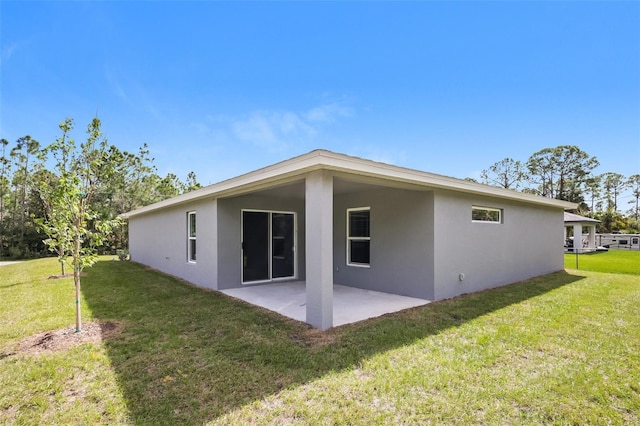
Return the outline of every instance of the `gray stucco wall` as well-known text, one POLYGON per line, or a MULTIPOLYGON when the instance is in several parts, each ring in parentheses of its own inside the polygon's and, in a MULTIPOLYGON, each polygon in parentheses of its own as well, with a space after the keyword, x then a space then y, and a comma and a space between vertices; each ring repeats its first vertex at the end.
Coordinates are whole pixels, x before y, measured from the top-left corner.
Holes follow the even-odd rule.
POLYGON ((434 241, 435 253, 435 299, 438 300, 508 284, 560 270, 564 267, 562 240, 563 210, 476 196, 441 191, 435 193, 435 237, 434 241), (503 224, 475 223, 471 221, 471 209, 473 205, 503 209, 503 224), (459 273, 465 274, 464 281, 459 280, 459 273))
POLYGON ((216 199, 211 199, 156 211, 148 214, 133 217, 129 219, 129 235, 131 259, 172 275, 177 276, 203 287, 217 289, 217 245, 208 242, 217 240, 217 203, 216 199), (196 243, 197 263, 191 263, 187 261, 187 214, 191 211, 196 211, 197 230, 196 235, 196 243))
POLYGON ((274 211, 286 211, 296 213, 296 223, 297 233, 296 249, 297 253, 296 264, 297 279, 305 279, 305 265, 304 261, 305 245, 304 185, 299 185, 293 190, 302 191, 299 196, 283 197, 260 195, 250 195, 218 200, 218 241, 217 250, 219 254, 218 273, 218 289, 224 289, 242 287, 242 278, 241 225, 242 209, 274 211))
MULTIPOLYGON (((432 300, 443 299, 515 282, 563 269, 562 231, 564 226, 562 210, 494 198, 443 191, 414 191, 379 187, 379 189, 334 195, 333 234, 333 275, 334 283, 432 300), (371 268, 348 266, 346 260, 346 209, 370 206, 371 222, 371 268), (473 205, 503 209, 503 224, 471 222, 471 209, 473 205), (464 281, 458 280, 461 273, 465 275, 464 281)), ((200 286, 215 289, 241 287, 241 210, 246 209, 296 212, 296 279, 305 280, 305 214, 304 181, 281 189, 225 199, 209 199, 132 217, 129 224, 131 259, 162 271, 180 277, 200 286), (187 215, 189 211, 197 211, 197 263, 187 262, 187 215)))
POLYGON ((347 194, 339 194, 334 197, 334 282, 338 284, 427 299, 433 299, 433 279, 434 275, 433 254, 433 193, 385 188, 377 190, 347 194), (346 265, 346 234, 347 208, 370 207, 371 235, 370 249, 371 263, 369 268, 346 265))

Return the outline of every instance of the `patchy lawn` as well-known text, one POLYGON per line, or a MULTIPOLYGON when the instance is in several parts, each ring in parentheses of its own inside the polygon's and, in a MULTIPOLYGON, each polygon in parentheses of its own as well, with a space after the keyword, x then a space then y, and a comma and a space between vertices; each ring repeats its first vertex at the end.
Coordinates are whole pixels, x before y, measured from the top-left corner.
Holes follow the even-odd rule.
POLYGON ((74 328, 73 279, 47 280, 59 267, 53 258, 0 267, 0 423, 37 424, 137 423, 150 424, 308 424, 475 423, 498 424, 639 424, 640 416, 640 276, 579 271, 563 272, 494 290, 469 295, 322 332, 219 294, 199 289, 133 263, 106 260, 98 263, 83 279, 83 311, 86 324, 95 324, 101 339, 75 343, 55 350, 25 351, 47 333, 74 328))

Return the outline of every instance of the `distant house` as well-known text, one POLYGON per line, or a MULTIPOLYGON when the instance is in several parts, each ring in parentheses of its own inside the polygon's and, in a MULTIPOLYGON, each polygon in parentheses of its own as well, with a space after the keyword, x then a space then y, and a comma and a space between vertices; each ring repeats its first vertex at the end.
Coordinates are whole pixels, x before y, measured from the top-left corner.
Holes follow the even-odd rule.
POLYGON ((503 285, 563 269, 563 245, 561 240, 564 209, 576 208, 575 204, 494 187, 321 150, 318 150, 127 213, 129 224, 131 259, 205 287, 218 291, 290 281, 304 282, 306 295, 304 320, 315 327, 326 329, 334 325, 334 284, 432 301, 503 285))
POLYGON ((565 248, 567 251, 571 251, 579 253, 591 252, 596 251, 596 226, 601 221, 567 212, 564 212, 564 230, 565 248), (583 229, 587 229, 587 235, 583 234, 583 229), (571 229, 571 237, 569 238, 569 234, 571 229))

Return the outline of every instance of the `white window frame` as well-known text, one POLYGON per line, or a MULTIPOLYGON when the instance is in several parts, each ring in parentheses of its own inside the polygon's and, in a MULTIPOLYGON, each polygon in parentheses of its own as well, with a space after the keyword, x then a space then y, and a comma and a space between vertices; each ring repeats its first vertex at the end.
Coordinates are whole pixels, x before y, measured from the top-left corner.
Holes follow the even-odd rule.
POLYGON ((370 268, 370 263, 365 263, 351 262, 350 249, 351 244, 349 243, 352 241, 368 241, 369 243, 370 257, 371 255, 371 235, 369 232, 369 237, 350 237, 350 215, 352 212, 363 211, 369 211, 369 226, 371 227, 371 207, 359 207, 357 208, 348 208, 346 211, 346 264, 349 266, 366 268, 370 268))
POLYGON ((474 223, 497 224, 502 224, 503 222, 503 210, 499 208, 480 206, 474 206, 476 205, 472 206, 472 222, 474 223), (473 219, 473 211, 476 210, 482 210, 490 212, 497 212, 498 214, 498 219, 497 221, 491 220, 477 220, 473 219))
POLYGON ((197 220, 196 211, 188 211, 187 214, 187 263, 196 263, 197 251, 196 247, 196 256, 195 258, 192 252, 192 240, 197 248, 196 234, 197 236, 197 220), (191 223, 192 217, 195 223, 194 235, 191 235, 191 223))

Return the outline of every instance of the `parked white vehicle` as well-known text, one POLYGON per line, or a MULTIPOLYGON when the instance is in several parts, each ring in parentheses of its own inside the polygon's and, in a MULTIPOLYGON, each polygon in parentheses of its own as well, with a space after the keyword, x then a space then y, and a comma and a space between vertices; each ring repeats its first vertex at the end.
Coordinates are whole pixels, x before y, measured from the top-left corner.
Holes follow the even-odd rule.
POLYGON ((609 233, 605 234, 596 234, 596 242, 597 246, 605 247, 611 249, 619 249, 640 250, 640 234, 624 234, 609 233))

